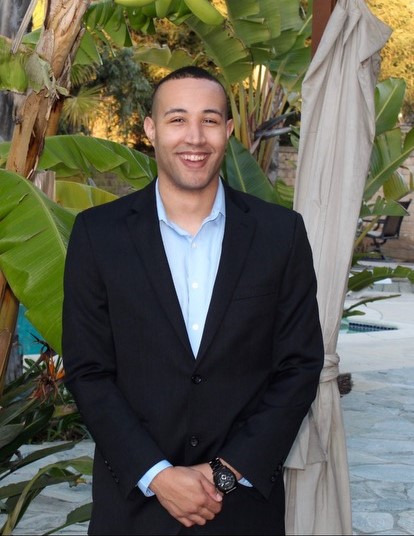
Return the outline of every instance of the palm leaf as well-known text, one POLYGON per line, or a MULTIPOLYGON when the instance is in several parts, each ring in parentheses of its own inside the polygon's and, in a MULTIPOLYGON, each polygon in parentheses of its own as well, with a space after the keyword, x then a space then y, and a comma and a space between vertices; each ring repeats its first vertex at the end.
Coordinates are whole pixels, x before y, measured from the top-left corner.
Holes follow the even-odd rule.
POLYGON ((356 309, 356 308, 373 302, 392 298, 401 296, 399 294, 391 294, 393 295, 379 296, 369 297, 361 300, 345 309, 342 314, 342 318, 347 318, 353 316, 358 316, 365 315, 365 313, 356 309))
POLYGON ((60 180, 56 182, 56 202, 66 208, 76 209, 76 211, 85 209, 94 206, 103 204, 115 200, 118 196, 96 187, 91 186, 69 181, 60 180))
POLYGON ((14 173, 0 170, 0 197, 2 201, 0 208, 0 266, 16 296, 27 309, 26 316, 48 343, 59 353, 61 348, 61 313, 63 297, 62 283, 65 255, 70 232, 74 219, 74 215, 53 202, 29 181, 14 173))
POLYGON ((378 83, 376 87, 375 94, 376 124, 376 136, 394 128, 398 120, 398 116, 402 107, 406 86, 406 82, 401 79, 388 78, 388 79, 378 83))
POLYGON ((367 269, 357 272, 352 273, 348 281, 348 290, 353 291, 359 291, 383 279, 390 278, 406 278, 413 282, 414 282, 414 270, 403 266, 397 266, 396 268, 384 267, 376 267, 371 270, 367 269))
MULTIPOLYGON (((94 172, 105 173, 109 172, 113 173, 130 184, 136 189, 141 189, 156 177, 156 165, 154 160, 140 152, 117 143, 96 138, 79 135, 65 135, 46 138, 44 151, 39 161, 38 168, 55 171, 58 178, 66 178, 79 176, 84 180, 92 176, 94 172)), ((1 157, 2 149, 0 144, 0 159, 1 157)))
POLYGON ((251 73, 252 67, 252 57, 246 46, 237 38, 231 33, 230 29, 219 26, 208 25, 202 22, 197 17, 193 16, 186 19, 186 23, 200 38, 203 42, 207 56, 213 60, 228 85, 241 81, 248 77, 251 73))
POLYGON ((376 137, 371 157, 371 171, 364 192, 364 200, 369 200, 404 162, 414 149, 414 128, 407 133, 402 143, 402 134, 399 128, 382 133, 376 137))
POLYGON ((171 71, 185 66, 191 65, 194 61, 193 59, 186 51, 177 49, 172 51, 168 46, 147 45, 149 46, 141 46, 136 48, 134 52, 134 58, 138 61, 155 65, 171 70, 171 71))

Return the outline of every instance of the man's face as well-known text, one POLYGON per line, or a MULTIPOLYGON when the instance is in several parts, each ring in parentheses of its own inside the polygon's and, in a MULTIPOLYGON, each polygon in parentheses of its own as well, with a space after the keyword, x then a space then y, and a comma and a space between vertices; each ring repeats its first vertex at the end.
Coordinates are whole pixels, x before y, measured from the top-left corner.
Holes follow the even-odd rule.
POLYGON ((215 82, 204 79, 185 78, 185 79, 170 80, 161 85, 156 94, 152 118, 147 117, 143 125, 148 138, 154 146, 158 168, 159 181, 181 190, 202 190, 217 181, 227 142, 233 127, 232 120, 227 120, 226 109, 226 99, 222 88, 215 82))

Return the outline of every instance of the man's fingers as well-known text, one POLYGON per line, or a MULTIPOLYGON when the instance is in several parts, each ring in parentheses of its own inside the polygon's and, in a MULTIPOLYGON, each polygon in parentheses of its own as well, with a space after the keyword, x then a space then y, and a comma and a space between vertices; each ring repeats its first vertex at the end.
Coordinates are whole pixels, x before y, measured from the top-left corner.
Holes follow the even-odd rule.
POLYGON ((216 503, 218 503, 219 507, 219 508, 218 512, 221 508, 221 503, 223 499, 223 495, 216 489, 214 485, 213 485, 209 482, 207 480, 203 479, 202 481, 202 485, 204 489, 210 498, 216 503))
POLYGON ((198 471, 191 468, 181 467, 170 467, 160 472, 152 481, 151 487, 160 502, 170 514, 186 526, 191 526, 195 524, 203 525, 208 521, 214 518, 216 514, 220 512, 222 505, 222 498, 215 489, 214 485, 210 483, 204 475, 198 471))

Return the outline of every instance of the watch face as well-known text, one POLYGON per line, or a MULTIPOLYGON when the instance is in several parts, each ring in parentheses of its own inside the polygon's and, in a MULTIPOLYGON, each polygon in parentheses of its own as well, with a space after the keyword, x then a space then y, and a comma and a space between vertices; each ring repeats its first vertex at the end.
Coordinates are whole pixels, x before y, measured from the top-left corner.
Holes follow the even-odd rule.
POLYGON ((227 492, 231 490, 235 487, 236 481, 235 475, 228 468, 224 467, 219 469, 214 475, 215 484, 218 489, 223 492, 227 492))

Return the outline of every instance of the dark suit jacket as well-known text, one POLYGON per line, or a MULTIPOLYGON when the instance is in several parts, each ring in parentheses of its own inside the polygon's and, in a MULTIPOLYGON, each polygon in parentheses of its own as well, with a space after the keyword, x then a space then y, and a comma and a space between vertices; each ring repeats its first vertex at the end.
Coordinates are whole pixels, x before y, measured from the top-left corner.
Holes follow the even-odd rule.
POLYGON ((226 220, 221 259, 197 360, 192 353, 161 238, 156 210, 154 183, 144 189, 108 204, 83 212, 77 217, 68 248, 65 282, 63 353, 67 384, 96 443, 93 486, 94 504, 89 534, 177 534, 183 527, 162 508, 155 497, 147 498, 136 488, 137 481, 155 463, 166 457, 174 465, 190 465, 208 461, 218 454, 242 473, 255 487, 249 489, 241 487, 224 498, 223 510, 213 521, 193 530, 198 534, 279 534, 283 532, 284 502, 282 467, 302 421, 314 398, 323 361, 323 349, 316 302, 316 286, 310 249, 301 217, 296 213, 226 187, 226 220))

